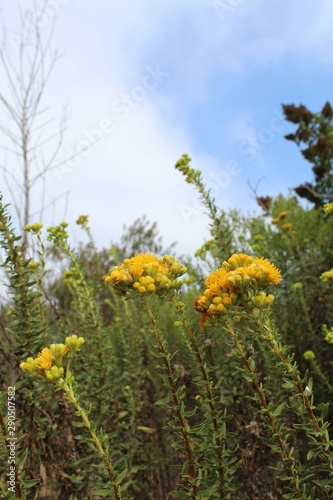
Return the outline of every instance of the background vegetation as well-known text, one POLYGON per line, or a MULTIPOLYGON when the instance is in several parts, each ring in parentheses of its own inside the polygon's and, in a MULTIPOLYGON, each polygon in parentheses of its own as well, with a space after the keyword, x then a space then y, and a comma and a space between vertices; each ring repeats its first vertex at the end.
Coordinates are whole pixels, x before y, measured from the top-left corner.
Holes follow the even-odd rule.
POLYGON ((313 114, 303 106, 284 106, 286 119, 297 125, 297 130, 286 138, 295 142, 312 165, 315 181, 298 187, 290 196, 256 197, 263 210, 261 215, 249 216, 233 211, 227 213, 219 209, 205 188, 201 173, 190 166, 190 160, 185 154, 175 166, 199 190, 211 221, 211 238, 192 256, 179 256, 179 262, 187 267, 186 283, 171 299, 157 297, 151 301, 153 321, 140 302, 119 295, 103 281, 109 271, 126 259, 143 252, 152 252, 159 256, 175 253, 172 248, 164 249, 155 224, 141 218, 125 230, 121 241, 108 249, 98 250, 95 245, 87 216, 81 215, 77 222, 88 235, 89 243, 72 249, 64 222, 46 231, 39 225, 28 226, 29 240, 16 233, 2 199, 0 218, 0 239, 5 258, 3 267, 8 295, 2 299, 0 324, 1 452, 0 473, 3 498, 76 499, 110 498, 165 499, 170 497, 256 499, 300 498, 327 499, 333 495, 330 423, 333 417, 333 408, 328 405, 333 395, 332 348, 333 305, 332 278, 321 279, 322 274, 333 269, 333 219, 323 205, 332 201, 332 184, 333 111, 328 102, 320 113, 313 114), (272 290, 275 299, 269 311, 264 311, 261 323, 247 323, 247 330, 229 335, 227 322, 199 328, 200 315, 193 307, 194 300, 204 291, 206 275, 219 267, 235 252, 266 258, 281 270, 283 282, 272 290), (21 362, 74 334, 86 340, 73 361, 74 390, 105 453, 101 455, 77 408, 56 384, 28 376, 19 369, 21 362), (16 496, 7 491, 8 453, 7 386, 16 387, 16 496), (103 456, 112 466, 115 489, 103 463, 103 456), (309 199, 306 206, 295 194, 309 199))

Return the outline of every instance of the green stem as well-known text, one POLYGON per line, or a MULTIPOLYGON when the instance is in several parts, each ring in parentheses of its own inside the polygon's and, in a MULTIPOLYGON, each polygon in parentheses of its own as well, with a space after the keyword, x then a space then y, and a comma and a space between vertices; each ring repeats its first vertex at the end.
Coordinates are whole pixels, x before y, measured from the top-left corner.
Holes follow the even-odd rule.
POLYGON ((283 352, 278 342, 275 338, 273 331, 266 325, 260 325, 263 332, 263 337, 269 341, 271 346, 273 350, 284 365, 288 374, 289 374, 294 383, 297 390, 302 397, 306 410, 309 416, 316 434, 323 446, 324 453, 329 456, 331 455, 330 442, 326 435, 322 430, 317 418, 313 412, 311 403, 303 387, 302 382, 294 366, 288 361, 287 356, 283 352))
POLYGON ((197 486, 196 482, 197 478, 197 471, 196 462, 193 451, 191 442, 187 431, 188 425, 187 421, 184 418, 173 377, 169 357, 164 346, 163 338, 161 333, 159 330, 148 301, 144 297, 143 302, 151 324, 165 368, 168 381, 180 428, 181 436, 184 443, 184 447, 187 455, 189 473, 190 495, 191 498, 197 498, 197 486))
POLYGON ((231 335, 235 345, 242 358, 243 363, 251 377, 254 388, 264 409, 274 435, 277 440, 282 456, 283 462, 286 466, 288 472, 295 492, 298 498, 302 498, 302 494, 298 486, 299 482, 299 478, 295 472, 287 445, 284 441, 281 435, 277 424, 270 410, 263 390, 257 380, 256 373, 252 368, 248 360, 242 345, 239 341, 237 333, 233 329, 230 324, 226 324, 226 328, 231 335))
POLYGON ((333 387, 330 383, 326 376, 321 369, 316 360, 312 360, 314 361, 311 361, 311 365, 313 366, 314 370, 322 380, 323 381, 330 392, 332 395, 333 393, 333 387))
MULTIPOLYGON (((66 394, 68 399, 75 407, 77 411, 88 430, 98 451, 99 455, 103 461, 115 495, 116 500, 121 500, 122 496, 119 488, 116 482, 116 478, 112 469, 111 463, 109 461, 106 454, 94 429, 86 413, 79 403, 74 393, 73 387, 71 383, 62 380, 62 382, 59 381, 58 385, 66 394)), ((69 369, 66 374, 70 374, 69 369)))
POLYGON ((220 497, 221 499, 225 498, 224 489, 224 484, 225 480, 224 476, 223 455, 223 443, 221 439, 218 421, 218 416, 211 388, 212 386, 212 381, 209 376, 206 369, 206 365, 203 359, 189 324, 184 314, 181 304, 173 296, 172 301, 180 317, 184 329, 190 341, 196 356, 204 382, 206 394, 209 405, 212 421, 214 429, 213 438, 218 457, 218 470, 220 481, 221 490, 220 491, 220 497))
MULTIPOLYGON (((71 265, 78 275, 80 279, 80 283, 82 287, 76 285, 75 280, 73 282, 73 287, 75 291, 74 297, 76 295, 82 318, 85 324, 85 319, 88 318, 90 329, 94 334, 97 349, 99 372, 99 388, 103 387, 104 375, 104 366, 100 335, 101 327, 101 322, 96 303, 92 295, 92 291, 88 284, 87 278, 82 270, 81 265, 77 257, 66 241, 62 247, 65 252, 71 261, 71 265)), ((98 405, 98 410, 100 413, 102 404, 101 393, 99 390, 97 399, 98 405)))

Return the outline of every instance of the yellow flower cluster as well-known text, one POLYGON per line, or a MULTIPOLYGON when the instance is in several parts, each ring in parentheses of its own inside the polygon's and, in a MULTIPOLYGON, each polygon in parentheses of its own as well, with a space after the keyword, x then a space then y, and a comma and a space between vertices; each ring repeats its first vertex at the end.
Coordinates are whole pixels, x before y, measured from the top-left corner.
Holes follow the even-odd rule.
POLYGON ((28 266, 27 266, 30 270, 34 271, 40 267, 41 263, 37 261, 35 262, 29 262, 28 266))
POLYGON ((331 344, 333 344, 333 328, 332 326, 329 330, 327 326, 328 325, 323 325, 322 328, 322 330, 325 336, 325 340, 331 344))
POLYGON ((30 357, 24 362, 20 363, 20 368, 32 376, 38 378, 43 378, 55 382, 63 376, 64 372, 64 368, 61 366, 64 359, 69 352, 75 353, 79 351, 81 346, 84 342, 84 338, 73 335, 70 337, 66 337, 65 344, 53 344, 48 348, 44 348, 35 359, 30 357))
POLYGON ((272 294, 267 295, 263 290, 272 284, 279 284, 282 280, 279 270, 265 258, 254 258, 246 254, 235 254, 222 264, 222 267, 208 276, 205 281, 206 289, 200 297, 196 300, 194 305, 195 309, 203 314, 203 322, 207 316, 214 317, 220 315, 224 315, 231 312, 237 314, 245 310, 254 314, 260 309, 266 308, 273 302, 274 298, 272 294))
POLYGON ((32 232, 37 233, 43 228, 43 223, 32 223, 34 224, 29 224, 25 226, 24 225, 24 230, 28 232, 32 232))
POLYGON ((129 259, 125 259, 123 263, 110 271, 109 275, 105 278, 105 282, 113 287, 118 294, 125 294, 130 291, 134 291, 140 294, 148 294, 155 293, 160 295, 172 290, 178 290, 183 283, 177 279, 186 273, 186 267, 179 264, 174 257, 166 255, 160 259, 152 254, 146 253, 142 253, 129 259))
POLYGON ((330 282, 328 281, 333 280, 333 269, 331 269, 331 270, 323 272, 320 277, 320 279, 324 282, 330 282))
POLYGON ((83 226, 87 224, 89 220, 89 216, 87 215, 80 215, 76 221, 76 224, 81 225, 83 226))

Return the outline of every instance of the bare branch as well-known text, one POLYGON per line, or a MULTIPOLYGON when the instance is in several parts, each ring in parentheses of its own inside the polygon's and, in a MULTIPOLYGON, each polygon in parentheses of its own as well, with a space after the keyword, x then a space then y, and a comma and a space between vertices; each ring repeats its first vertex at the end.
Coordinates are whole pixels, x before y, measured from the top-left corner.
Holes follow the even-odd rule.
POLYGON ((250 182, 251 181, 247 180, 247 183, 250 189, 254 196, 254 199, 258 200, 257 199, 258 197, 257 192, 259 185, 262 180, 267 180, 266 176, 262 176, 257 182, 254 188, 253 187, 250 182))
POLYGON ((329 199, 329 200, 333 199, 333 194, 325 193, 322 194, 317 192, 317 191, 306 184, 305 183, 302 187, 307 190, 315 197, 319 199, 329 199))
POLYGON ((48 204, 43 206, 37 211, 31 214, 31 217, 37 216, 38 212, 41 216, 43 212, 52 206, 54 206, 56 202, 65 197, 66 197, 66 201, 68 196, 71 191, 69 190, 57 197, 52 199, 48 204))
MULTIPOLYGON (((16 213, 21 226, 29 223, 31 217, 30 208, 31 193, 32 189, 38 182, 42 182, 42 196, 40 212, 42 217, 44 211, 49 205, 45 205, 47 174, 64 163, 55 163, 62 147, 64 134, 67 127, 67 116, 66 111, 61 119, 58 128, 53 126, 54 118, 46 115, 51 109, 43 103, 45 91, 60 55, 58 51, 54 51, 51 46, 56 22, 55 16, 50 23, 47 32, 41 36, 42 19, 47 12, 48 0, 44 0, 42 5, 35 3, 32 10, 20 11, 21 25, 21 32, 18 38, 16 58, 12 56, 6 44, 7 36, 0 51, 0 65, 3 69, 7 90, 0 88, 0 105, 5 110, 9 123, 0 125, 0 132, 8 140, 0 147, 4 154, 12 155, 20 161, 14 175, 6 165, 0 165, 0 169, 3 173, 8 190, 12 198, 16 213)), ((26 249, 28 234, 24 233, 23 238, 26 249)), ((53 206, 62 196, 51 202, 53 206)))

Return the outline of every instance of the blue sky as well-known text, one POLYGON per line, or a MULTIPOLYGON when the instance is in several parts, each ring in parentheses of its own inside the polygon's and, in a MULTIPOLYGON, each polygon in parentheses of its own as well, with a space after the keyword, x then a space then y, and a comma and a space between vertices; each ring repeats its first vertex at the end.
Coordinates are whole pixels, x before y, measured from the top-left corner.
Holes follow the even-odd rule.
MULTIPOLYGON (((45 97, 51 116, 58 120, 62 104, 67 101, 71 114, 61 153, 65 167, 49 175, 46 196, 49 201, 69 191, 67 206, 62 199, 43 216, 46 225, 57 223, 65 217, 71 224, 73 241, 81 240, 81 232, 74 224, 78 214, 89 214, 93 232, 100 248, 120 239, 123 224, 129 224, 145 213, 150 221, 157 221, 166 245, 177 239, 177 252, 193 254, 208 236, 208 221, 194 191, 174 169, 175 162, 186 151, 193 159, 193 167, 201 169, 220 206, 252 212, 257 208, 247 182, 254 186, 260 180, 258 195, 287 194, 289 188, 311 179, 311 167, 302 157, 294 144, 282 137, 294 128, 282 119, 281 104, 304 104, 313 111, 319 111, 327 100, 333 102, 333 29, 333 3, 329 0, 272 0, 268 2, 264 0, 170 0, 166 2, 127 0, 122 1, 50 0, 42 31, 46 35, 57 13, 57 22, 52 45, 64 54, 54 69, 45 97), (97 143, 85 150, 84 145, 97 138, 97 143)), ((1 21, 12 41, 20 30, 18 7, 29 8, 32 2, 0 0, 1 21)), ((34 208, 39 208, 39 188, 34 193, 34 208)), ((18 54, 12 42, 13 62, 18 54)))

